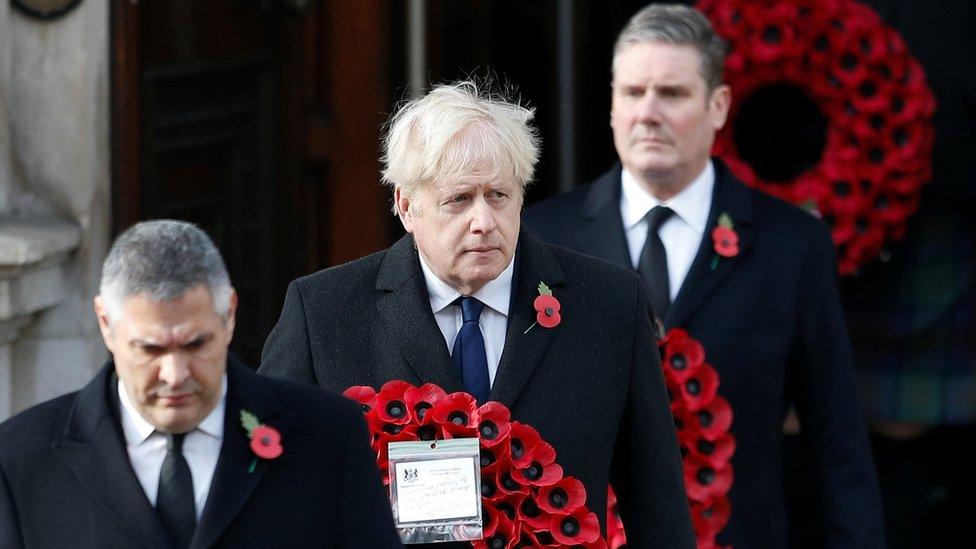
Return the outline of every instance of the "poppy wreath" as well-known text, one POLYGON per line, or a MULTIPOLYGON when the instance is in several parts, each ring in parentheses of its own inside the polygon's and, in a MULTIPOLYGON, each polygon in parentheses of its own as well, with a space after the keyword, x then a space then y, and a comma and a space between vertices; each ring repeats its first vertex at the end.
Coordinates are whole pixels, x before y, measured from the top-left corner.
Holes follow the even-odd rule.
MULTIPOLYGON (((715 538, 728 522, 731 512, 728 495, 733 479, 733 470, 730 461, 735 449, 735 438, 728 432, 732 422, 732 411, 728 402, 717 394, 719 379, 717 371, 707 363, 703 346, 682 329, 673 328, 657 342, 662 358, 663 371, 684 465, 684 480, 699 549, 716 549, 715 538)), ((626 538, 616 503, 616 498, 611 488, 608 498, 608 545, 610 549, 617 549, 626 545, 626 538)))
POLYGON ((884 24, 874 10, 854 0, 699 0, 697 6, 731 47, 725 63, 725 80, 731 86, 733 100, 728 123, 717 136, 712 153, 724 160, 734 174, 746 184, 808 209, 828 223, 836 246, 840 274, 849 275, 881 253, 886 243, 904 236, 907 217, 917 210, 922 185, 931 178, 935 101, 920 63, 910 55, 900 34, 884 24))
POLYGON ((587 509, 585 488, 579 480, 564 475, 562 467, 556 462, 556 450, 531 426, 512 420, 508 408, 494 400, 479 406, 470 394, 462 392, 448 394, 432 382, 418 387, 403 381, 396 380, 385 383, 378 392, 367 386, 354 386, 345 391, 343 395, 361 404, 365 415, 378 467, 382 473, 384 485, 389 485, 388 458, 388 443, 398 441, 436 440, 476 436, 480 442, 484 539, 472 542, 475 549, 510 549, 514 547, 550 547, 569 546, 590 549, 607 549, 606 540, 600 536, 600 526, 596 515, 587 509))

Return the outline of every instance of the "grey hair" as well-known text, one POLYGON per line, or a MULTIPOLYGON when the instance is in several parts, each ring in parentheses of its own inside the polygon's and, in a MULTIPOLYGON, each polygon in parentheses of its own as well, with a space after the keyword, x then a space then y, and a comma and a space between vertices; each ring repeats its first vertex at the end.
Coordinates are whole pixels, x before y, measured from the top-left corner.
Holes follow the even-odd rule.
POLYGON ((624 49, 635 44, 653 42, 693 46, 698 52, 701 59, 701 73, 710 92, 722 84, 725 57, 728 52, 728 44, 715 33, 707 18, 696 9, 681 4, 654 4, 645 7, 632 16, 620 33, 614 45, 613 60, 613 70, 615 74, 619 56, 624 49))
POLYGON ((224 262, 218 250, 206 233, 194 224, 172 220, 152 220, 135 224, 117 237, 103 263, 100 291, 109 319, 113 323, 121 317, 124 299, 146 292, 155 301, 168 301, 178 298, 199 284, 205 285, 212 296, 214 311, 226 319, 228 315, 232 289, 224 262))
POLYGON ((478 83, 469 80, 437 86, 424 97, 404 103, 388 122, 388 130, 383 140, 383 183, 410 195, 421 185, 436 181, 456 181, 464 176, 474 174, 486 177, 511 177, 518 186, 523 196, 526 185, 532 180, 541 145, 536 130, 531 124, 535 111, 507 98, 500 93, 481 88, 478 83))

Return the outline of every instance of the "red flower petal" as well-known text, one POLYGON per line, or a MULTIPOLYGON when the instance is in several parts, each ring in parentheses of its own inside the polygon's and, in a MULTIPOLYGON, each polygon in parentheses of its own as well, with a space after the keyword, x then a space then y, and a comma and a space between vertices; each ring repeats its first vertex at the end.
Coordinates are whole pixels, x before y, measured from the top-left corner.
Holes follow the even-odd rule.
POLYGON ((534 301, 534 307, 537 312, 536 322, 546 328, 553 328, 561 322, 561 317, 560 313, 561 305, 557 299, 550 295, 538 295, 534 301))
POLYGON ((551 514, 563 515, 571 513, 585 504, 586 494, 584 485, 578 480, 572 477, 566 477, 550 485, 541 487, 535 497, 537 505, 545 511, 551 514))
POLYGON ((728 227, 718 226, 712 230, 713 245, 716 253, 724 257, 733 257, 738 254, 739 250, 738 245, 738 235, 734 230, 728 227))
POLYGON ((410 387, 405 390, 403 396, 404 401, 411 412, 413 420, 422 423, 431 423, 433 419, 426 415, 434 406, 447 396, 446 392, 434 383, 428 383, 418 387, 410 387))
POLYGON ((508 409, 503 404, 493 401, 489 401, 481 406, 478 411, 480 417, 480 421, 478 425, 478 433, 482 447, 492 447, 507 441, 511 432, 510 413, 508 409))
POLYGON ((694 375, 680 384, 681 396, 682 400, 690 411, 697 411, 713 400, 716 396, 718 384, 718 375, 714 368, 705 363, 700 370, 694 375))
POLYGON ((517 422, 511 422, 511 433, 509 438, 510 454, 514 465, 521 468, 527 466, 531 461, 535 447, 541 442, 541 437, 535 429, 527 425, 517 422))
POLYGON ((709 501, 714 498, 726 495, 732 483, 733 475, 731 466, 716 470, 711 467, 709 463, 695 455, 689 455, 684 461, 684 471, 685 483, 688 496, 691 500, 701 502, 709 501))
POLYGON ((553 516, 549 530, 552 535, 559 543, 570 546, 594 541, 599 537, 600 527, 596 515, 584 509, 577 509, 573 514, 564 516, 553 516))
POLYGON ((443 428, 446 437, 453 438, 468 436, 472 437, 477 436, 477 429, 479 420, 477 404, 475 400, 470 394, 462 392, 456 392, 448 395, 439 402, 428 412, 433 420, 443 428))
POLYGON ((376 397, 376 392, 372 387, 366 386, 354 386, 347 389, 343 393, 344 396, 359 403, 363 408, 363 412, 368 412, 375 407, 376 397))
POLYGON ((280 456, 283 452, 283 448, 281 444, 281 435, 275 428, 265 425, 260 425, 251 432, 250 449, 258 456, 264 459, 274 459, 280 456))

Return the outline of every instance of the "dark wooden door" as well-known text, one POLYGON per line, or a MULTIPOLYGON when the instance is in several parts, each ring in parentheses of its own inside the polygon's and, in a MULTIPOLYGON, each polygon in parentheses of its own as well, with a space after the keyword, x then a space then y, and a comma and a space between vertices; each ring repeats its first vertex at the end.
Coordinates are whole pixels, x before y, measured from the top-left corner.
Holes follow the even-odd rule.
POLYGON ((116 233, 141 219, 174 218, 196 222, 211 235, 222 252, 241 301, 233 352, 256 367, 265 337, 277 319, 286 283, 297 276, 381 249, 390 243, 390 226, 386 193, 379 185, 377 158, 379 127, 390 104, 388 14, 385 2, 234 0, 118 0, 112 2, 113 108, 113 226, 116 233))

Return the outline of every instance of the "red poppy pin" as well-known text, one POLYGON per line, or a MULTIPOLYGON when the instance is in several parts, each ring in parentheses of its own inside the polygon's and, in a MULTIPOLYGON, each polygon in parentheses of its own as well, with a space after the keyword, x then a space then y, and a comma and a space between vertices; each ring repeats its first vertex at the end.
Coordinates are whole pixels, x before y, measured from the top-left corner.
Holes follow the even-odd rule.
POLYGON ((554 297, 551 290, 544 282, 540 282, 538 286, 538 291, 539 295, 535 298, 533 305, 537 313, 536 320, 524 333, 526 333, 538 324, 546 328, 553 328, 561 322, 561 316, 560 312, 561 306, 560 302, 554 297))
POLYGON ((278 458, 283 452, 280 432, 275 428, 260 422, 256 415, 242 408, 240 412, 241 425, 246 431, 251 441, 249 446, 256 456, 249 467, 249 473, 253 473, 259 458, 270 460, 278 458))
POLYGON ((719 261, 719 257, 724 257, 728 258, 735 257, 739 252, 739 239, 738 235, 734 229, 734 225, 731 218, 728 213, 724 212, 719 216, 717 226, 712 230, 713 247, 716 254, 713 259, 711 265, 711 270, 716 270, 719 261))

